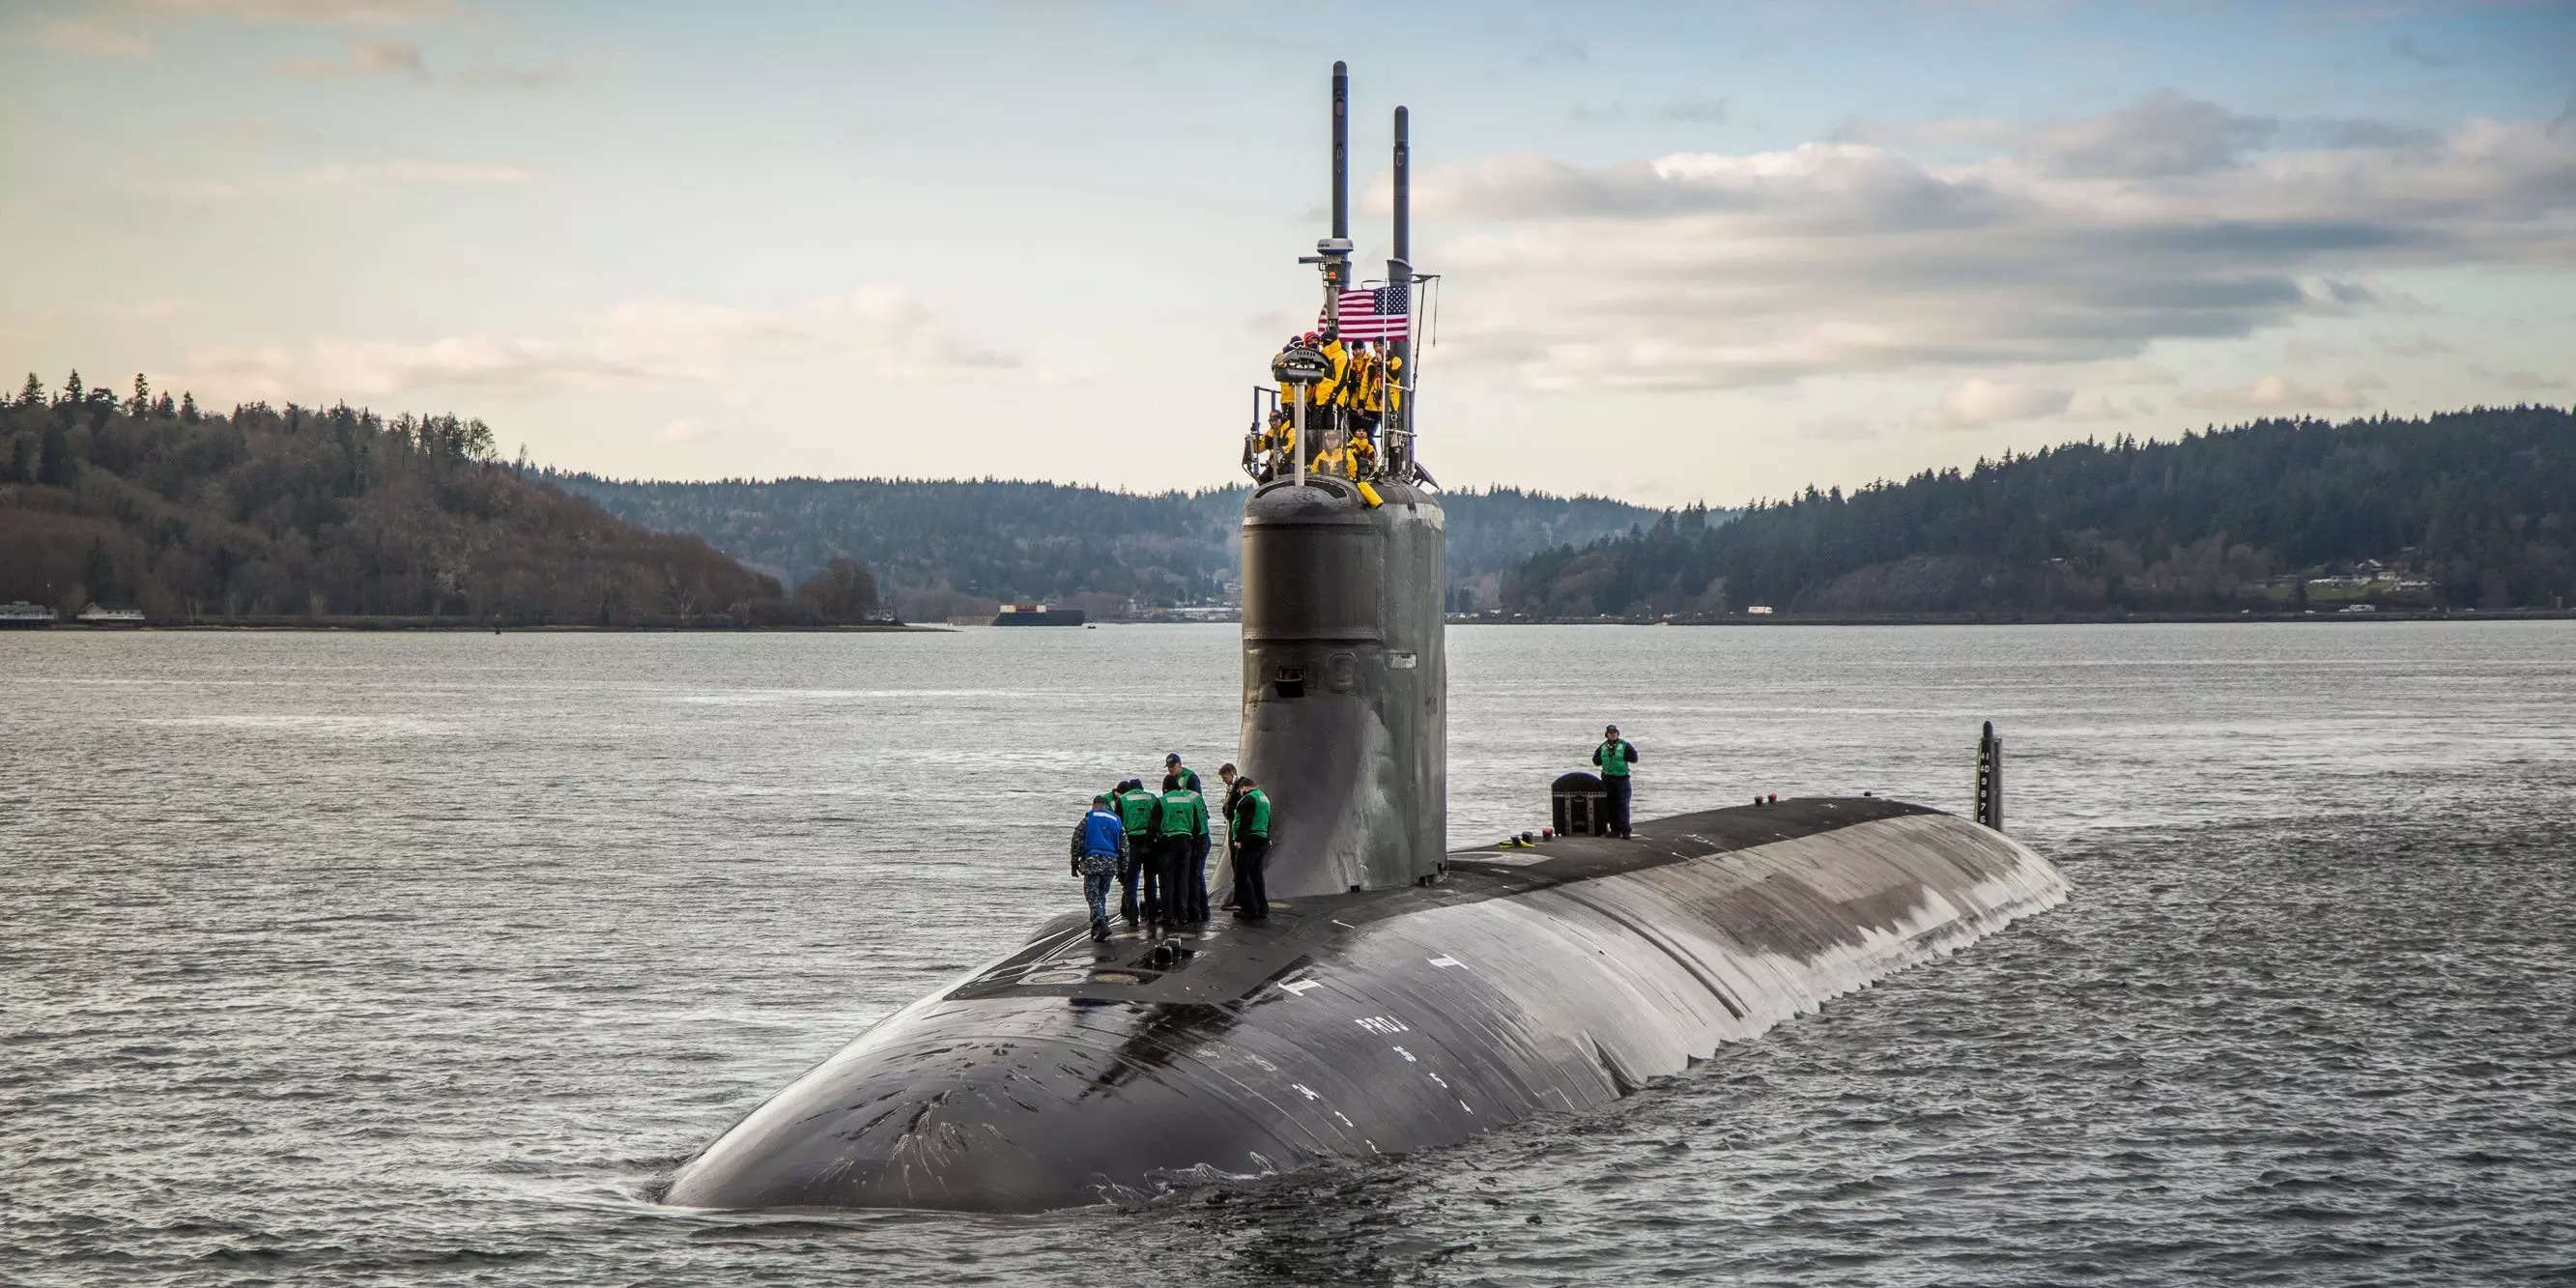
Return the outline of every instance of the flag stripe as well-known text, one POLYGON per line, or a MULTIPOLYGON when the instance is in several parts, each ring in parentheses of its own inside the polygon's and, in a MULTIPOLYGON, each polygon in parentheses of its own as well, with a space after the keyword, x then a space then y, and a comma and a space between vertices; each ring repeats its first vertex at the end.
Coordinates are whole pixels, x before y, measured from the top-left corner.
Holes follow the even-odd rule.
MULTIPOLYGON (((1340 334, 1345 340, 1390 341, 1408 336, 1409 290, 1404 284, 1383 287, 1346 290, 1340 295, 1336 309, 1340 334)), ((1319 310, 1318 326, 1325 320, 1319 310)))

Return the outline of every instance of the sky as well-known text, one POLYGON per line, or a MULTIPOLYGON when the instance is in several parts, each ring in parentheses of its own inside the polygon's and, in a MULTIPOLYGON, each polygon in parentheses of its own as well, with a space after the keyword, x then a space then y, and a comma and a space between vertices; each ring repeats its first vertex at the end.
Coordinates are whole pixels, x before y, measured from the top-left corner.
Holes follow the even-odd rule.
POLYGON ((1088 3, 472 3, 466 0, 0 0, 0 369, 191 390, 210 407, 257 399, 475 415, 537 461, 619 477, 1000 476, 1155 490, 1229 484, 1269 353, 1315 317, 1315 271, 1295 263, 1326 232, 1329 64, 1352 64, 1353 233, 1364 277, 1384 272, 1390 110, 1411 107, 1416 265, 1441 277, 1419 369, 1421 458, 1443 481, 1722 505, 1886 478, 2081 438, 2156 437, 2268 415, 2361 416, 2576 396, 2576 3, 1750 3, 1672 5, 1088 3))

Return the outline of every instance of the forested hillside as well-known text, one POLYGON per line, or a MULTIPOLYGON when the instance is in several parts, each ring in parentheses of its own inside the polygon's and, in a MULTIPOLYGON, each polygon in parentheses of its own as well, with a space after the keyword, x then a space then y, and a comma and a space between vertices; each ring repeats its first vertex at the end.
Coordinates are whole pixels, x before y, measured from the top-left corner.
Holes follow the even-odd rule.
POLYGON ((2080 443, 1866 487, 1846 497, 1839 489, 1758 505, 1722 528, 1679 511, 1638 534, 1537 554, 1505 580, 1508 607, 1532 615, 1712 614, 1766 604, 1782 612, 1879 613, 2190 611, 2307 607, 2310 595, 2461 608, 2546 607, 2576 595, 2576 416, 2558 407, 2480 408, 2414 420, 2268 420, 2165 442, 2080 443))
MULTIPOLYGON (((875 568, 908 616, 932 617, 1000 600, 1072 603, 1102 614, 1119 612, 1130 598, 1147 607, 1217 602, 1234 573, 1243 488, 1139 495, 1090 487, 998 480, 809 479, 703 482, 623 481, 549 470, 542 477, 648 528, 699 535, 723 552, 793 581, 841 555, 875 568)), ((1506 488, 1445 494, 1451 587, 1461 595, 1496 600, 1502 572, 1536 549, 1590 541, 1655 519, 1655 511, 1597 497, 1564 498, 1506 488)))
POLYGON ((844 568, 838 585, 818 584, 805 606, 781 601, 777 582, 744 569, 695 538, 648 532, 495 462, 491 431, 482 422, 447 416, 382 416, 342 405, 326 409, 253 404, 216 416, 135 380, 131 394, 83 387, 76 372, 55 395, 31 374, 18 398, 0 404, 0 601, 27 599, 73 613, 89 602, 142 608, 152 619, 449 615, 488 620, 626 625, 701 621, 813 619, 812 600, 848 605, 859 589, 844 568))

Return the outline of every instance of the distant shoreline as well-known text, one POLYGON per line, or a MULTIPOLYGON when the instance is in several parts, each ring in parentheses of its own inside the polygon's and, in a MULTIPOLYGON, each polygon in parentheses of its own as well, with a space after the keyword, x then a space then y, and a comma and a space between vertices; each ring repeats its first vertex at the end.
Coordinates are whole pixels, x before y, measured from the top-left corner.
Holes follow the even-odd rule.
POLYGON ((2357 614, 2325 609, 2295 613, 2271 613, 1975 614, 1730 615, 1722 618, 1670 619, 1639 617, 1519 618, 1451 617, 1448 625, 1601 625, 1706 627, 1987 625, 2006 626, 2116 624, 2195 624, 2449 622, 2576 619, 2576 609, 2420 610, 2385 610, 2357 614))
POLYGON ((200 620, 189 622, 100 624, 68 621, 12 629, 35 631, 66 631, 96 633, 219 631, 398 632, 535 633, 953 633, 945 626, 883 623, 813 626, 789 625, 676 624, 611 625, 551 623, 470 623, 451 620, 415 620, 388 617, 335 620, 283 619, 200 620))
MULTIPOLYGON (((1447 626, 1535 626, 1540 625, 1722 627, 1832 626, 1836 627, 2217 624, 2464 622, 2576 620, 2576 609, 2337 612, 2245 614, 2237 613, 2091 615, 1920 614, 1731 616, 1709 619, 1618 617, 1532 618, 1449 617, 1447 626)), ((11 629, 90 633, 267 631, 615 634, 644 633, 776 634, 952 634, 961 628, 943 625, 878 623, 828 626, 699 624, 648 624, 605 626, 573 623, 505 623, 498 625, 385 617, 337 619, 239 619, 140 624, 58 621, 48 626, 11 629)), ((1239 619, 1186 622, 1110 619, 1096 625, 1131 626, 1237 624, 1239 619)))

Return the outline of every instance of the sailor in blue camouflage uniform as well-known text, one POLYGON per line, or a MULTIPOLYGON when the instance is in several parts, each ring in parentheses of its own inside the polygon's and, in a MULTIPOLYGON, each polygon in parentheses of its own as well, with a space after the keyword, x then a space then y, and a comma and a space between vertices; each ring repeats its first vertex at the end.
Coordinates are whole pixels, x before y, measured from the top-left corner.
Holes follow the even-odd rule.
POLYGON ((1107 903, 1108 892, 1127 855, 1126 827, 1106 795, 1096 795, 1087 814, 1074 830, 1070 845, 1071 871, 1083 879, 1091 920, 1091 931, 1094 941, 1106 941, 1110 931, 1107 903))

